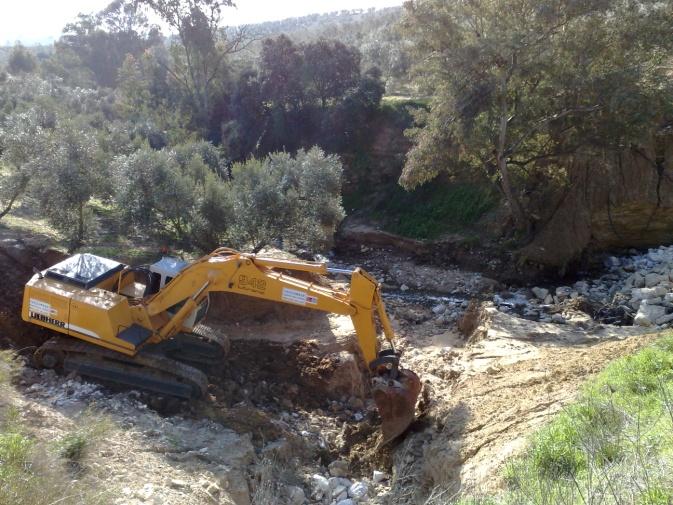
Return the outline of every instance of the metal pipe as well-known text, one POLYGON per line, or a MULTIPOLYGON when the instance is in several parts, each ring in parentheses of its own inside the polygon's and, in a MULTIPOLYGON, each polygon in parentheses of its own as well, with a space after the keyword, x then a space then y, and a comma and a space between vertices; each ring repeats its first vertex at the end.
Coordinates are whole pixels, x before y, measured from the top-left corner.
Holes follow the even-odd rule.
POLYGON ((352 275, 354 272, 354 270, 345 269, 339 268, 327 267, 327 272, 330 273, 335 274, 339 274, 352 275))

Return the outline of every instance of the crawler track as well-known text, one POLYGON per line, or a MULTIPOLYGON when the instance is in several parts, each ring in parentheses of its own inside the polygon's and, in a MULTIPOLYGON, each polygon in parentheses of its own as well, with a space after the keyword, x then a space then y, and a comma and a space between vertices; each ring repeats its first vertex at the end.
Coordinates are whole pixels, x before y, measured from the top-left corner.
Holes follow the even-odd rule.
POLYGON ((35 352, 35 361, 38 366, 71 372, 103 381, 146 390, 161 394, 184 398, 195 398, 204 397, 207 391, 208 382, 206 374, 197 368, 167 356, 163 351, 161 344, 147 347, 132 358, 113 351, 68 337, 52 337, 35 352))

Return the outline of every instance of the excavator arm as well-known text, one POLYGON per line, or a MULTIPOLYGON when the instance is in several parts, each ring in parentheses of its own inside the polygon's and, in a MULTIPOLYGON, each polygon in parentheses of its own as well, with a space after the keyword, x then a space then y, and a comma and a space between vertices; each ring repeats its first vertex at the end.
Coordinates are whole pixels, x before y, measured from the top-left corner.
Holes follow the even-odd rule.
POLYGON ((416 401, 420 391, 420 381, 414 373, 399 366, 399 356, 393 345, 394 333, 381 296, 379 282, 359 267, 354 270, 330 269, 326 263, 266 258, 222 248, 188 266, 162 290, 135 309, 139 311, 144 310, 149 318, 162 313, 168 308, 184 302, 170 320, 157 331, 158 339, 167 339, 179 332, 183 322, 211 292, 228 292, 276 302, 299 306, 314 310, 350 316, 357 338, 358 345, 372 378, 373 395, 383 421, 382 428, 385 443, 401 434, 413 420, 416 401), (302 272, 323 275, 334 273, 348 274, 351 278, 349 290, 338 290, 295 277, 291 272, 302 272), (377 317, 389 347, 380 351, 376 321, 377 317))

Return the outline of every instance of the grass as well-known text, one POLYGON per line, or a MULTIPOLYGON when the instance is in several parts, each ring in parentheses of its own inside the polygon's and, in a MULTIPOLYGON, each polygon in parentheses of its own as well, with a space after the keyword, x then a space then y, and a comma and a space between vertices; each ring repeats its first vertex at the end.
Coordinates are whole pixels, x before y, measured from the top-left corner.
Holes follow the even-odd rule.
POLYGON ((10 351, 0 351, 0 505, 74 505, 97 504, 104 505, 113 502, 113 491, 101 489, 99 482, 91 479, 86 467, 88 449, 100 441, 109 428, 109 422, 104 419, 90 417, 78 420, 78 429, 68 432, 55 443, 42 440, 30 431, 25 421, 26 412, 12 399, 18 394, 13 389, 12 382, 20 370, 20 364, 10 351), (76 468, 72 463, 77 462, 76 468))
POLYGON ((444 233, 463 231, 475 223, 487 212, 497 205, 497 197, 489 190, 479 186, 470 184, 438 185, 440 184, 425 185, 413 191, 408 192, 397 186, 391 189, 389 196, 374 212, 374 216, 382 220, 384 229, 400 235, 418 239, 435 239, 444 233))
POLYGON ((668 336, 635 354, 615 361, 585 387, 577 400, 532 437, 529 447, 523 454, 507 464, 504 473, 507 489, 502 495, 480 498, 462 498, 458 503, 531 504, 549 505, 606 504, 670 505, 673 501, 673 336, 668 336))
POLYGON ((0 222, 0 226, 4 227, 8 229, 24 233, 27 232, 34 235, 44 235, 55 242, 59 242, 63 240, 62 236, 59 232, 49 225, 45 219, 40 219, 32 217, 18 215, 14 213, 10 213, 2 218, 0 222))

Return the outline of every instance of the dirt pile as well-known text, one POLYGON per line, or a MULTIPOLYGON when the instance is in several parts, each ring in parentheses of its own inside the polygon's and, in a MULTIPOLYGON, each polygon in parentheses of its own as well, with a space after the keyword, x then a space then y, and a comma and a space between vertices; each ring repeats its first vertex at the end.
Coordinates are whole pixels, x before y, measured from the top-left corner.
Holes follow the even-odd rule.
POLYGON ((85 428, 87 423, 109 423, 111 432, 105 434, 105 443, 98 444, 77 477, 90 479, 112 496, 117 497, 113 503, 128 505, 168 503, 191 505, 206 503, 239 504, 250 504, 250 492, 246 475, 256 456, 249 435, 239 435, 207 419, 196 419, 179 416, 162 416, 151 409, 133 392, 113 394, 98 386, 80 380, 60 377, 49 371, 36 371, 26 367, 19 384, 24 394, 17 400, 28 430, 40 440, 57 440, 68 430, 85 428))

